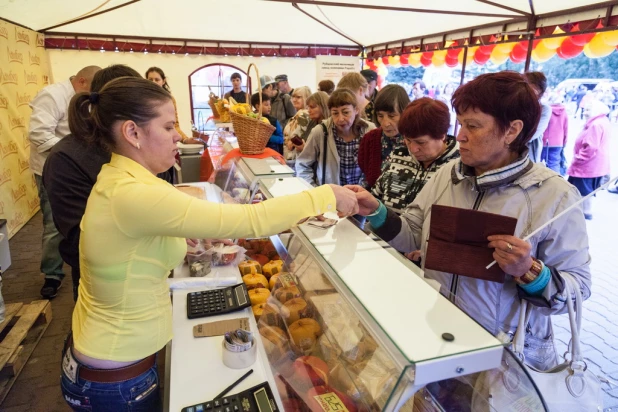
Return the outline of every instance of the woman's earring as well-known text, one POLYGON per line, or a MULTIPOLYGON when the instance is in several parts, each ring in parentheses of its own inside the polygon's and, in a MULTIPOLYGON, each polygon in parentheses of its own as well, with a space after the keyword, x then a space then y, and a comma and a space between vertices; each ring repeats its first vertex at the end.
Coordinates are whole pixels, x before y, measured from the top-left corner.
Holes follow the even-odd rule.
POLYGON ((141 146, 139 142, 137 142, 135 146, 139 151, 141 148, 141 146))

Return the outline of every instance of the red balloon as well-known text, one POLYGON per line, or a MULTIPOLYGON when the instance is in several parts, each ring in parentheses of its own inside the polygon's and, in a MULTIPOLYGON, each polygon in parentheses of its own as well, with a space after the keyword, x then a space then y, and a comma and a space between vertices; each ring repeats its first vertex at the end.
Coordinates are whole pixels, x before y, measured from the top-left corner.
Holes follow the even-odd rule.
POLYGON ((559 47, 560 48, 556 49, 556 53, 560 58, 564 59, 568 59, 569 57, 563 53, 562 49, 559 47))
POLYGON ((589 33, 587 34, 583 34, 570 36, 571 40, 572 43, 576 46, 580 46, 582 47, 589 43, 595 35, 597 33, 589 33))
POLYGON ((526 58, 526 52, 523 52, 523 55, 516 53, 514 49, 510 54, 509 56, 512 62, 515 63, 521 63, 525 62, 526 58))
POLYGON ((382 61, 384 64, 385 65, 389 65, 389 61, 388 56, 384 56, 383 58, 382 56, 382 61))
POLYGON ((457 59, 459 55, 459 53, 463 50, 459 48, 455 49, 448 49, 447 53, 447 57, 451 57, 453 59, 457 59))
POLYGON ((456 67, 459 63, 458 58, 456 55, 455 57, 449 56, 447 53, 447 56, 445 58, 445 64, 449 67, 456 67))
POLYGON ((515 45, 510 54, 510 57, 514 62, 518 62, 525 61, 527 53, 527 43, 525 47, 521 44, 523 43, 519 43, 515 45))
POLYGON ((400 56, 400 63, 403 67, 403 65, 407 65, 409 64, 408 57, 409 59, 409 55, 407 54, 400 56))
POLYGON ((574 44, 573 39, 574 36, 570 36, 565 39, 562 43, 558 50, 560 57, 566 56, 562 58, 567 58, 567 59, 575 57, 581 53, 584 49, 584 45, 578 45, 574 44))
POLYGON ((426 52, 422 53, 422 58, 429 59, 429 60, 432 59, 433 55, 433 52, 426 52))
POLYGON ((495 45, 487 45, 483 46, 479 46, 478 50, 477 48, 477 53, 486 54, 484 55, 490 56, 491 54, 491 53, 495 47, 495 45))
POLYGON ((474 56, 474 62, 478 64, 479 65, 483 65, 489 61, 490 57, 490 55, 485 54, 481 52, 480 54, 478 48, 474 56))
MULTIPOLYGON (((423 53, 422 57, 421 55, 420 63, 425 67, 427 67, 431 65, 432 63, 432 59, 430 56, 429 58, 423 53)), ((431 54, 433 54, 432 52, 431 54)))

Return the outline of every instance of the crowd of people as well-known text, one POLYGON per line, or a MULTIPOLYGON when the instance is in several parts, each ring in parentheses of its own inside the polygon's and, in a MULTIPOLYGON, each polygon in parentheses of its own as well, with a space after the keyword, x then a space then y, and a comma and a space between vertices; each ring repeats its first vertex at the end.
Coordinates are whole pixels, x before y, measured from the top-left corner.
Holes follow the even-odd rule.
POLYGON ((258 237, 279 233, 305 218, 328 210, 366 222, 374 232, 426 270, 423 275, 440 283, 443 294, 458 297, 454 303, 498 337, 516 330, 521 298, 532 304, 525 351, 526 359, 541 370, 557 365, 549 315, 565 311, 565 276, 574 278, 584 299, 590 295, 590 261, 585 221, 591 210, 573 205, 599 186, 609 171, 607 106, 596 100, 585 105, 586 126, 577 139, 573 163, 568 167, 569 183, 561 175, 566 127, 558 106, 541 104, 546 87, 542 73, 501 72, 483 75, 457 88, 445 87, 437 98, 428 97, 423 82, 414 83, 412 99, 404 87, 392 84, 377 91, 377 74, 370 70, 346 74, 336 85, 329 81, 320 82, 316 93, 307 86, 292 88, 286 75, 260 77, 261 89, 249 96, 242 92, 239 76, 233 75, 230 95, 260 111, 276 129, 267 145, 295 166, 297 176, 316 186, 312 190, 251 205, 222 205, 190 197, 172 187, 169 174, 178 152, 177 143, 188 138, 179 130, 175 103, 162 69, 152 67, 144 77, 128 66, 114 65, 103 69, 90 65, 65 82, 46 87, 32 102, 31 139, 41 167, 36 171, 45 223, 43 239, 45 284, 40 294, 53 298, 63 281, 53 260, 64 260, 72 267, 75 300, 71 332, 62 353, 61 389, 70 407, 84 399, 95 410, 161 410, 155 355, 171 338, 171 308, 166 277, 183 259, 189 239, 258 237), (424 268, 424 261, 431 224, 431 207, 435 204, 478 210, 518 218, 516 231, 488 237, 487 242, 507 280, 502 284, 424 268), (562 224, 551 225, 527 240, 523 238, 566 209, 562 224))

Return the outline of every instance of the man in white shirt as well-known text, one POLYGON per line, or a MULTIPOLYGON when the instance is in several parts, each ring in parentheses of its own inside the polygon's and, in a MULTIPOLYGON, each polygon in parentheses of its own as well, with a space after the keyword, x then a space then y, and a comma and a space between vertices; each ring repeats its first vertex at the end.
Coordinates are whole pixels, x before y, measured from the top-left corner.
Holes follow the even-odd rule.
POLYGON ((61 237, 54 224, 50 205, 42 180, 42 172, 45 161, 52 147, 61 139, 70 133, 68 122, 68 110, 71 99, 76 93, 89 92, 91 83, 95 73, 101 69, 97 66, 89 66, 82 69, 74 76, 63 82, 50 85, 41 90, 30 104, 32 111, 30 120, 29 137, 31 144, 30 167, 34 174, 38 189, 41 210, 43 215, 43 225, 41 270, 45 275, 45 283, 41 290, 41 296, 49 299, 55 297, 64 277, 63 262, 58 249, 61 237))

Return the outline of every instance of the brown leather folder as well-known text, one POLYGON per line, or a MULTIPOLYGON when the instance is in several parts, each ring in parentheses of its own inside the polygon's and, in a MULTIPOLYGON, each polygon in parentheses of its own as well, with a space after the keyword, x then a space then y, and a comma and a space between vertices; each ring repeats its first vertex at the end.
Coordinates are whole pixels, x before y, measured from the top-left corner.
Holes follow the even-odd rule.
POLYGON ((430 231, 425 261, 425 268, 489 281, 503 283, 505 279, 505 274, 497 263, 489 269, 485 267, 494 260, 493 255, 494 249, 488 247, 487 236, 500 234, 513 235, 517 224, 517 219, 505 216, 484 212, 439 205, 432 205, 430 231))

